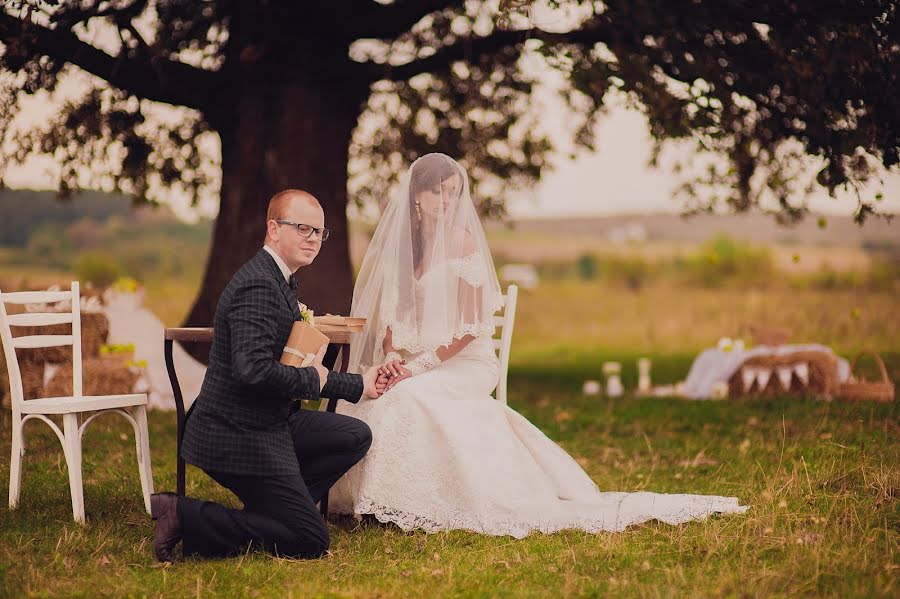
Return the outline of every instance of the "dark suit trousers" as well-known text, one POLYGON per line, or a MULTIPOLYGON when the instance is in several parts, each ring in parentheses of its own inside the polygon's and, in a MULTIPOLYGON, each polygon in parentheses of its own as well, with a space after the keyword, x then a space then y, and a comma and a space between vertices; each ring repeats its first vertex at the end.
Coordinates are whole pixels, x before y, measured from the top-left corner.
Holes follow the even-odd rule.
POLYGON ((285 557, 315 558, 326 552, 329 546, 328 531, 316 505, 340 477, 364 456, 371 444, 372 436, 368 425, 357 419, 339 414, 309 410, 301 410, 292 414, 288 420, 301 473, 297 475, 277 476, 253 476, 207 471, 208 475, 235 494, 244 504, 244 510, 227 508, 219 504, 185 497, 179 498, 178 512, 182 527, 184 555, 219 557, 239 554, 250 548, 258 548, 285 557))

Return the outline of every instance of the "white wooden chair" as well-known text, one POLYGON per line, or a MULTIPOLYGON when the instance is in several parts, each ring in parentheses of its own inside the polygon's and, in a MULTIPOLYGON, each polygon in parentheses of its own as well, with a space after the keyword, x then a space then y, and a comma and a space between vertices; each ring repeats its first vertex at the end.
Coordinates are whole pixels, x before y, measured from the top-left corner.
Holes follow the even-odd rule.
POLYGON ((507 404, 507 377, 512 335, 514 326, 518 287, 515 283, 507 287, 507 292, 504 297, 504 305, 503 314, 494 316, 495 325, 499 330, 499 338, 493 339, 494 347, 498 353, 501 369, 496 394, 496 399, 507 404))
POLYGON ((24 449, 23 425, 30 419, 39 419, 47 423, 61 441, 68 468, 70 489, 74 520, 83 523, 85 518, 82 479, 82 437, 86 428, 95 417, 106 412, 115 412, 125 417, 134 428, 138 464, 145 508, 150 513, 150 499, 153 489, 146 410, 147 394, 131 394, 100 396, 82 396, 82 368, 80 298, 78 282, 73 282, 70 291, 41 291, 0 293, 0 333, 7 365, 12 399, 12 441, 9 492, 9 508, 17 508, 20 493, 22 460, 24 449), (21 375, 15 349, 48 347, 72 345, 73 373, 73 395, 69 397, 57 397, 25 400, 21 375), (59 312, 30 312, 21 314, 7 315, 6 304, 48 304, 63 301, 71 301, 71 311, 59 312), (10 326, 43 326, 71 323, 71 335, 33 335, 13 337, 10 326), (48 416, 53 414, 62 415, 63 430, 48 416))

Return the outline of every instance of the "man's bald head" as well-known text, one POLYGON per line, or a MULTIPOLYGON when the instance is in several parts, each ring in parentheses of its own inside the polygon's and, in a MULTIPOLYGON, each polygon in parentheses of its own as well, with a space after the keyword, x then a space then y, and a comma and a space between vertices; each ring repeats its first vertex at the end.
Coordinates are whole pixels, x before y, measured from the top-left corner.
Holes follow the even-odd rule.
POLYGON ((267 213, 266 236, 264 243, 275 251, 293 272, 299 268, 310 264, 318 254, 322 243, 322 236, 317 234, 306 237, 299 234, 298 225, 302 224, 315 229, 325 229, 324 209, 314 196, 302 190, 288 189, 275 194, 270 201, 267 213))
POLYGON ((272 220, 283 220, 290 203, 295 200, 299 200, 321 209, 321 205, 313 195, 305 191, 296 189, 287 189, 277 193, 270 199, 267 212, 267 221, 272 220))

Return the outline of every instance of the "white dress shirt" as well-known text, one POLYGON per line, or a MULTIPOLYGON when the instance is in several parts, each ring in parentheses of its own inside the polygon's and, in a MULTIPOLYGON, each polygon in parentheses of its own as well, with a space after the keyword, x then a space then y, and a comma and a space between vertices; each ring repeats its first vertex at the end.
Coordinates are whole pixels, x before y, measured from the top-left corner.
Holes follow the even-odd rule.
POLYGON ((293 274, 282 258, 280 257, 274 249, 267 245, 264 245, 263 248, 266 251, 273 257, 275 261, 282 273, 284 277, 286 282, 288 282, 291 275, 293 274))

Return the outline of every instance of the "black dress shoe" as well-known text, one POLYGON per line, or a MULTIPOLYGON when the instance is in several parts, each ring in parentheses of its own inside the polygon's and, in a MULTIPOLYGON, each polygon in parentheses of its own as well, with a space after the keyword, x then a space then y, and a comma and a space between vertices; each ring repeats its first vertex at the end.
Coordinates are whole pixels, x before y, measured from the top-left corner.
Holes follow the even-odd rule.
POLYGON ((177 494, 166 492, 151 495, 151 516, 156 523, 154 543, 154 550, 157 560, 161 562, 175 562, 174 549, 181 540, 182 530, 177 511, 177 494))

